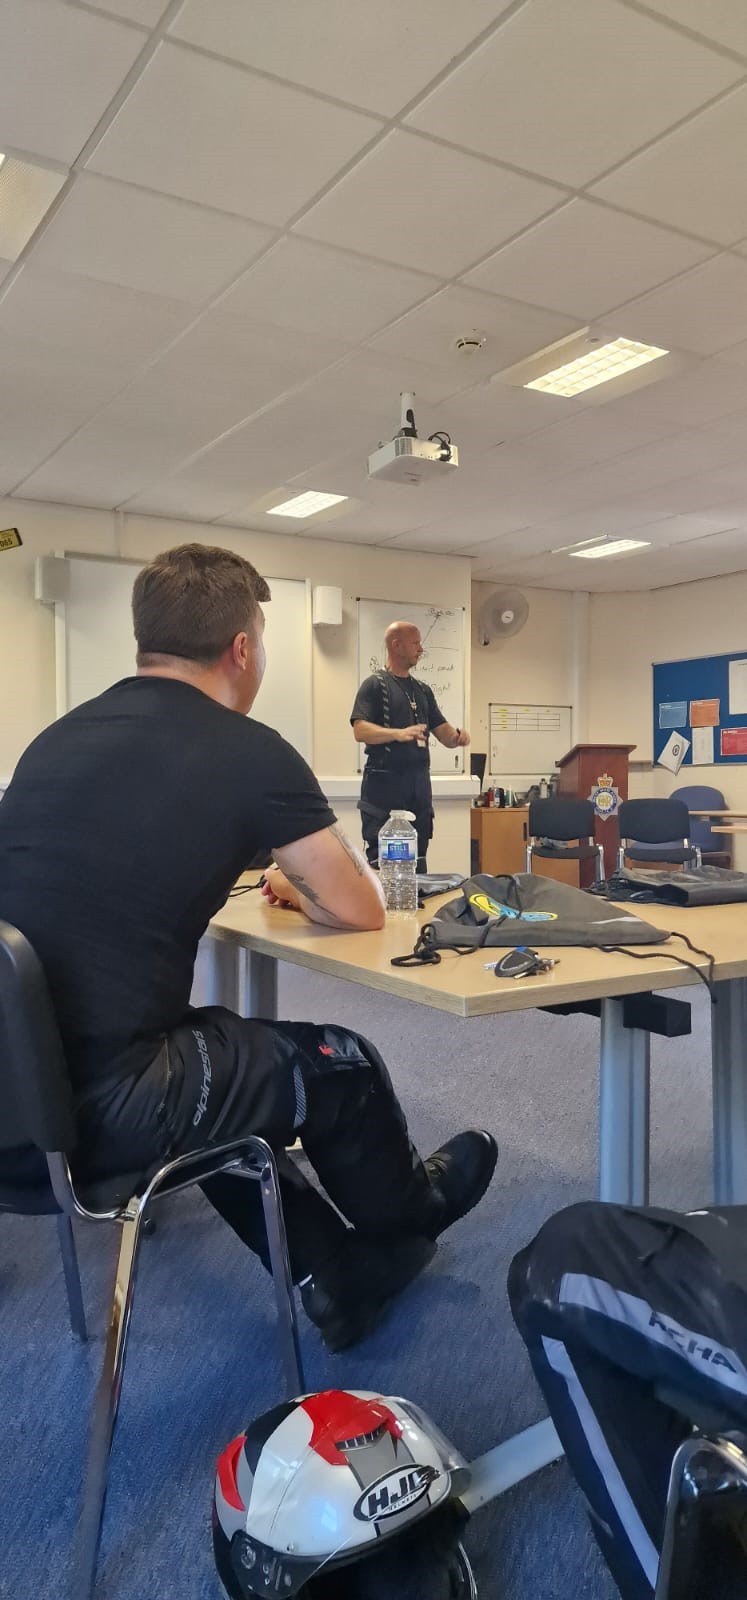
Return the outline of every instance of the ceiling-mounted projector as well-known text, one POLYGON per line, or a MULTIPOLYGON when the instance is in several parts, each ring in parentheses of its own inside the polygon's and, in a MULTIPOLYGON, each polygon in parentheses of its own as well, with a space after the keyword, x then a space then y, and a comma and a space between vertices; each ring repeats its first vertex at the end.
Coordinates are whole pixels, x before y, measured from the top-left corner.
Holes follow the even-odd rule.
POLYGON ((413 406, 414 398, 413 393, 401 393, 401 424, 399 432, 389 442, 381 444, 368 458, 368 476, 401 483, 418 484, 425 480, 433 480, 450 469, 458 467, 458 448, 452 442, 447 432, 436 432, 426 439, 419 439, 415 425, 413 406))

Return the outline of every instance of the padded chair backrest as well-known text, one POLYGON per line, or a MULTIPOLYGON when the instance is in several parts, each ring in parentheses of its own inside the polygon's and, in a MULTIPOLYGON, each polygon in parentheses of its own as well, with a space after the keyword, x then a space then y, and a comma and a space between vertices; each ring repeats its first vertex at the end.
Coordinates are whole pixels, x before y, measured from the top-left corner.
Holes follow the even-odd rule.
MULTIPOLYGON (((726 803, 723 793, 714 787, 705 785, 692 785, 679 788, 673 792, 670 798, 678 799, 690 809, 703 810, 711 807, 715 810, 726 810, 726 803)), ((706 818, 692 817, 690 823, 692 840, 701 850, 722 852, 730 846, 724 836, 712 833, 711 822, 706 818)))
POLYGON ((671 799, 635 799, 622 802, 619 809, 619 828, 620 838, 650 845, 689 839, 691 834, 689 813, 686 805, 679 800, 671 799))
POLYGON ((0 919, 0 1150, 30 1144, 46 1152, 71 1152, 75 1145, 75 1127, 71 1086, 50 994, 42 966, 27 938, 16 928, 0 919))
POLYGON ((591 801, 583 799, 547 798, 532 801, 529 807, 528 822, 528 832, 531 837, 564 841, 591 838, 594 834, 594 808, 591 801))

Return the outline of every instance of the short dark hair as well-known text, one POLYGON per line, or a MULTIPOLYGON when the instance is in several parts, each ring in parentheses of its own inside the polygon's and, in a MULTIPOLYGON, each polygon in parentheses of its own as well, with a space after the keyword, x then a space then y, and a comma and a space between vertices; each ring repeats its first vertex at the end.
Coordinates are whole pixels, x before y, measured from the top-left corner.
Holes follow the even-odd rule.
POLYGON ((208 664, 217 661, 239 632, 253 630, 259 604, 271 598, 268 584, 251 563, 227 549, 194 543, 178 546, 158 555, 138 573, 133 587, 132 604, 134 631, 137 643, 137 663, 140 667, 156 664, 151 658, 167 656, 208 664))

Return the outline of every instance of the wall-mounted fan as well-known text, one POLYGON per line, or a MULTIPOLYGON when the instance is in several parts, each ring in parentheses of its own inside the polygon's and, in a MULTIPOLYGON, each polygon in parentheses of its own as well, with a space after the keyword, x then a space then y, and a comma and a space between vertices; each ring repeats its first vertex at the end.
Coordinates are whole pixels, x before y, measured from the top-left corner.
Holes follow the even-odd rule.
POLYGON ((508 638, 516 634, 524 626, 529 614, 529 605, 525 596, 515 588, 496 591, 487 597, 480 609, 478 616, 478 633, 481 644, 486 645, 496 640, 508 638))

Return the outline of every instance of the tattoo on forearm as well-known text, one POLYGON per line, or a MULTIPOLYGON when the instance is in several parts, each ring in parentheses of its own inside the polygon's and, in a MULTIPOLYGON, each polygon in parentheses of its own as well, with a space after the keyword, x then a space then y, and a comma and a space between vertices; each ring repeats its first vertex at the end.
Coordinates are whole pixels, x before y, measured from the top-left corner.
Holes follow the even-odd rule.
POLYGON ((286 876, 293 887, 297 889, 299 893, 326 916, 332 922, 339 923, 341 919, 333 912, 323 905, 316 891, 301 876, 286 871, 286 876))
POLYGON ((339 842, 347 855, 352 862, 358 875, 364 875, 366 868, 366 864, 361 854, 347 836, 339 823, 335 823, 329 830, 339 842))

